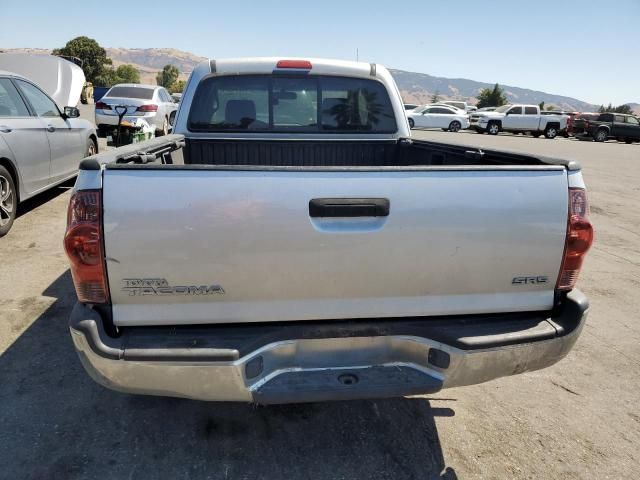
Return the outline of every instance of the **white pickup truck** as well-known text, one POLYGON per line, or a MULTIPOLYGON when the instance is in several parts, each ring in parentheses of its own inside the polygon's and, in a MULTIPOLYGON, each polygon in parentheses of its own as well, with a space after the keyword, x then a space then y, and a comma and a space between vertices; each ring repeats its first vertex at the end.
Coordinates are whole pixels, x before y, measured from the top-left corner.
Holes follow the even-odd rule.
POLYGON ((487 133, 492 135, 496 135, 502 131, 516 133, 530 132, 535 138, 543 134, 546 138, 551 139, 555 138, 558 134, 566 130, 568 117, 564 115, 542 115, 538 105, 504 105, 492 111, 481 112, 477 112, 470 115, 470 128, 475 130, 479 133, 487 133))
POLYGON ((112 150, 84 160, 71 198, 64 242, 78 298, 70 320, 71 337, 84 367, 98 383, 123 392, 266 404, 424 394, 547 367, 567 354, 581 332, 589 308, 585 296, 573 287, 592 238, 583 178, 576 162, 412 140, 398 89, 388 71, 380 65, 339 61, 266 58, 210 61, 199 65, 190 76, 174 125, 176 134, 112 150))

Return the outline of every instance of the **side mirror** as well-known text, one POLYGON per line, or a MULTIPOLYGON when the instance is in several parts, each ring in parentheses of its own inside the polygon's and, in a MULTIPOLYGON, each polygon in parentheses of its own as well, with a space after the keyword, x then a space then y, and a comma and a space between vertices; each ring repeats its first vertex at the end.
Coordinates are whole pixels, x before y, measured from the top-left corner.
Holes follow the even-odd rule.
POLYGON ((177 110, 175 110, 171 112, 169 116, 169 123, 171 127, 174 127, 177 110))
POLYGON ((67 118, 76 118, 80 117, 80 113, 78 108, 74 107, 67 106, 65 107, 64 108, 64 116, 67 118))

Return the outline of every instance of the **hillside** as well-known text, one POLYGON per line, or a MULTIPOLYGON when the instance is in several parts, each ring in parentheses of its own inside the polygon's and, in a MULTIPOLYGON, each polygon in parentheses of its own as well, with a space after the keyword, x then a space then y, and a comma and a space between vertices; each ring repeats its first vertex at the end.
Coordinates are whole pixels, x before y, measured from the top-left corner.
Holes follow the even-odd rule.
MULTIPOLYGON (((476 96, 482 88, 490 88, 494 85, 467 79, 452 79, 424 74, 391 69, 393 75, 406 103, 428 103, 436 91, 441 99, 459 99, 469 101, 472 105, 476 103, 476 96)), ((597 108, 595 105, 573 98, 517 87, 502 85, 508 100, 512 103, 538 104, 543 101, 548 105, 553 105, 556 109, 586 111, 592 111, 597 108)))
MULTIPOLYGON (((492 87, 494 85, 467 79, 454 79, 432 76, 427 74, 391 69, 405 102, 422 104, 430 101, 433 94, 437 93, 441 99, 459 99, 474 104, 478 93, 482 88, 492 87)), ((206 58, 172 48, 106 48, 108 55, 116 66, 126 63, 134 65, 141 72, 141 82, 155 84, 155 75, 165 64, 174 64, 181 72, 181 78, 186 79, 195 66, 206 58)), ((577 99, 524 88, 503 85, 509 102, 537 104, 543 101, 548 105, 552 105, 557 109, 592 111, 598 107, 577 99)), ((39 54, 51 53, 46 49, 6 49, 7 52, 21 52, 39 54)), ((640 104, 630 104, 636 112, 640 112, 640 104)))
POLYGON ((108 57, 112 59, 115 66, 123 64, 132 64, 140 71, 142 83, 155 83, 155 76, 165 65, 170 64, 174 65, 180 70, 182 79, 186 79, 196 65, 207 59, 187 52, 169 48, 130 49, 122 48, 106 48, 108 57))
POLYGON ((636 115, 640 115, 640 103, 627 103, 636 115))

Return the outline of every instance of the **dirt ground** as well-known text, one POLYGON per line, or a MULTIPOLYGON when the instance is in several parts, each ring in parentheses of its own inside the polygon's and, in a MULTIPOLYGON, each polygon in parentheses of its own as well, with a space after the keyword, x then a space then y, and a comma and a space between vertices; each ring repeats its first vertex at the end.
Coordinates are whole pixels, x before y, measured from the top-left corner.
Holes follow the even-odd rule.
POLYGON ((0 241, 0 478, 22 479, 139 478, 281 479, 309 478, 344 479, 566 478, 605 479, 637 478, 640 474, 640 221, 640 145, 537 139, 506 135, 491 137, 469 133, 417 132, 416 137, 576 159, 582 163, 591 201, 592 220, 596 229, 596 240, 578 284, 591 299, 589 321, 570 356, 552 368, 471 387, 447 390, 427 398, 343 402, 267 407, 124 395, 99 387, 84 372, 73 349, 66 323, 75 297, 62 245, 70 183, 24 203, 11 233, 0 241))

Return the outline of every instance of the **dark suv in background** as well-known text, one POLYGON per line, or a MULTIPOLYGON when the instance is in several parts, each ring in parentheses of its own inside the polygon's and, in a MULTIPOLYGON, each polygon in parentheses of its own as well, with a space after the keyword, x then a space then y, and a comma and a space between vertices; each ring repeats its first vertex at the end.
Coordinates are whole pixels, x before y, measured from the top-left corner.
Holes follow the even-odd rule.
MULTIPOLYGON (((582 136, 590 137, 597 142, 602 142, 612 138, 629 143, 640 141, 640 121, 635 117, 631 115, 612 113, 599 113, 596 118, 586 117, 578 124, 574 121, 574 130, 579 128, 583 131, 582 136)), ((575 135, 579 135, 577 131, 575 135)))

